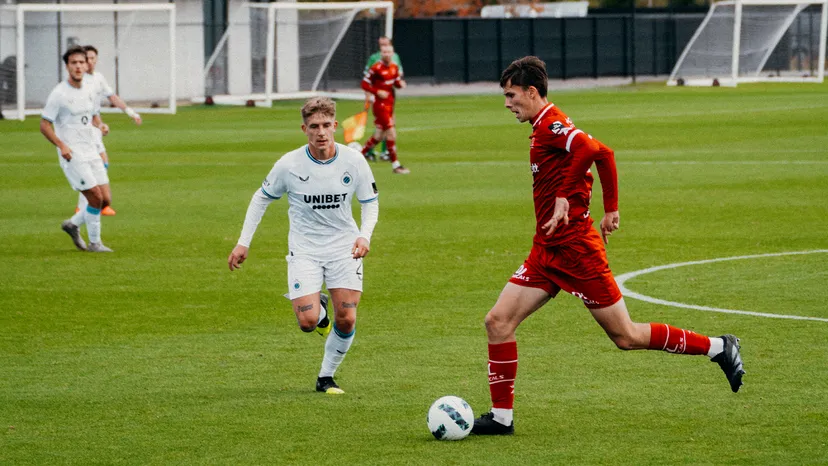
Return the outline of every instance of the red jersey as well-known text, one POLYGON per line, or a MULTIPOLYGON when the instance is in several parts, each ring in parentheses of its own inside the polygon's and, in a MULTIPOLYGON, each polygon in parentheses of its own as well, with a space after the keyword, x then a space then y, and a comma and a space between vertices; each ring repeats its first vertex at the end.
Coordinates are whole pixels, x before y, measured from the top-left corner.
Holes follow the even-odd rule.
POLYGON ((361 84, 362 89, 376 95, 377 91, 384 90, 389 92, 389 97, 382 99, 386 104, 393 104, 394 98, 394 88, 399 88, 402 77, 398 66, 392 62, 386 65, 383 61, 379 61, 370 67, 365 74, 361 84))
POLYGON ((575 127, 571 120, 553 104, 549 102, 531 121, 533 128, 530 146, 530 160, 533 177, 533 194, 537 226, 533 243, 546 247, 560 245, 584 234, 585 230, 592 228, 593 221, 589 211, 593 178, 590 167, 595 162, 602 184, 605 212, 618 211, 617 175, 613 150, 575 127), (568 225, 559 225, 550 237, 541 229, 552 217, 556 197, 566 197, 570 204, 568 225))

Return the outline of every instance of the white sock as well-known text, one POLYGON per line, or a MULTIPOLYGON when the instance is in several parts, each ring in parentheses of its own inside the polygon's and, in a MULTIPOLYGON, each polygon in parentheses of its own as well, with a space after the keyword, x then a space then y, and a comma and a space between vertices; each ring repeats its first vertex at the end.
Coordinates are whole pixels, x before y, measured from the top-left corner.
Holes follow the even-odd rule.
POLYGON ((710 358, 712 358, 723 352, 724 342, 723 338, 716 337, 712 337, 714 338, 710 338, 710 348, 707 354, 710 358))
POLYGON ((88 205, 85 210, 85 219, 87 226, 87 231, 90 243, 101 243, 101 220, 100 209, 95 209, 88 205))
POLYGON ((401 164, 398 160, 393 162, 392 163, 392 169, 400 168, 401 164))
POLYGON ((79 226, 83 225, 85 222, 85 217, 86 207, 88 206, 88 202, 86 198, 83 193, 79 193, 79 197, 77 206, 79 210, 74 214, 70 220, 74 225, 79 226))
POLYGON ((319 375, 319 377, 332 377, 335 373, 348 351, 354 339, 355 328, 350 334, 344 334, 340 332, 334 323, 333 331, 330 332, 326 341, 324 355, 319 375))
POLYGON ((491 411, 493 413, 495 421, 506 426, 512 425, 513 420, 513 409, 496 408, 492 408, 491 411))

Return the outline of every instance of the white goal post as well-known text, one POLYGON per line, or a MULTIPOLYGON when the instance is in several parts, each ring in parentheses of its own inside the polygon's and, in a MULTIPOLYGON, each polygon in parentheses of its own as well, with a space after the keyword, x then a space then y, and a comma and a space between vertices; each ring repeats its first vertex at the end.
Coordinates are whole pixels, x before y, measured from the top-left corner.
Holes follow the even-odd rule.
POLYGON ((715 84, 732 86, 748 82, 811 82, 820 83, 824 80, 826 49, 826 36, 828 29, 828 3, 824 0, 729 0, 713 3, 705 18, 682 52, 668 80, 667 85, 710 85, 715 84))
POLYGON ((276 99, 300 99, 318 95, 362 99, 364 94, 355 92, 339 92, 326 88, 324 81, 334 67, 348 76, 350 89, 358 88, 367 56, 377 50, 377 39, 383 35, 392 38, 394 5, 392 1, 367 1, 363 2, 304 2, 243 3, 233 12, 227 29, 218 42, 204 69, 204 97, 192 99, 197 102, 209 97, 216 103, 231 104, 248 104, 252 101, 268 106, 276 99))
MULTIPOLYGON (((50 92, 57 83, 66 78, 66 71, 61 56, 71 45, 93 45, 98 49, 100 58, 96 70, 103 74, 115 92, 140 113, 176 113, 175 54, 176 6, 172 3, 114 4, 21 4, 0 6, 0 105, 6 117, 24 120, 26 115, 36 115, 40 113, 50 92)), ((118 111, 104 102, 102 112, 118 111)))

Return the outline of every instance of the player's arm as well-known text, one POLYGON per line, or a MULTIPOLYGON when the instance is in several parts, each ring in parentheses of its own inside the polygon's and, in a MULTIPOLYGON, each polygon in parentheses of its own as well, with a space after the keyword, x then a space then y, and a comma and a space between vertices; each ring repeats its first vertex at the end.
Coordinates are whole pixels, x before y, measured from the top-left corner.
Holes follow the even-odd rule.
POLYGON ((360 232, 354 244, 352 252, 354 258, 358 258, 366 256, 370 250, 370 240, 378 220, 379 211, 378 198, 374 197, 373 199, 366 201, 360 201, 361 213, 361 223, 360 232))
POLYGON ((40 122, 40 131, 49 142, 59 148, 61 155, 65 160, 70 161, 72 158, 72 151, 56 134, 52 121, 45 118, 42 118, 40 122))
POLYGON ((136 125, 141 125, 142 121, 141 116, 130 107, 128 107, 124 101, 117 94, 113 94, 108 97, 109 102, 114 106, 120 109, 130 117, 134 121, 136 125))
POLYGON ((573 157, 561 188, 558 192, 558 197, 567 197, 573 193, 577 185, 594 162, 601 182, 605 215, 600 224, 602 236, 606 243, 610 235, 617 229, 619 224, 617 171, 613 151, 599 143, 590 136, 577 129, 568 137, 567 148, 573 157))
POLYGON ((109 126, 103 122, 99 114, 97 114, 92 116, 92 125, 101 130, 103 136, 108 135, 109 131, 109 126))
POLYGON ((228 258, 228 265, 231 271, 238 269, 247 257, 250 245, 256 230, 267 208, 272 201, 278 199, 265 194, 263 188, 254 193, 247 210, 241 234, 239 240, 228 258))
POLYGON ((376 87, 372 85, 372 80, 374 73, 372 68, 365 72, 364 76, 361 82, 361 88, 365 91, 371 93, 372 95, 376 95, 377 91, 376 87))

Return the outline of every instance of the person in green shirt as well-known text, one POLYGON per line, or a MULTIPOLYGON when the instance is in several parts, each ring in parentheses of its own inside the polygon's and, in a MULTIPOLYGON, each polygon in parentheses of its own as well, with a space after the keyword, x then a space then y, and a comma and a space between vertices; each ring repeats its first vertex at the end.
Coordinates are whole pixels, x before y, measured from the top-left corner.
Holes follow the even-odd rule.
MULTIPOLYGON (((364 74, 367 74, 370 67, 381 60, 381 53, 379 50, 368 57, 364 70, 364 74)), ((381 160, 390 160, 387 151, 386 142, 383 140, 379 146, 378 144, 381 160)), ((392 57, 392 62, 398 66, 401 79, 404 75, 403 68, 399 55, 395 52, 392 57)), ((392 40, 386 36, 381 36, 378 40, 379 49, 381 49, 383 45, 393 45, 392 40)), ((367 92, 365 94, 365 105, 366 109, 372 104, 373 96, 367 92)), ((376 160, 376 155, 373 148, 367 155, 365 156, 371 160, 376 160)))

